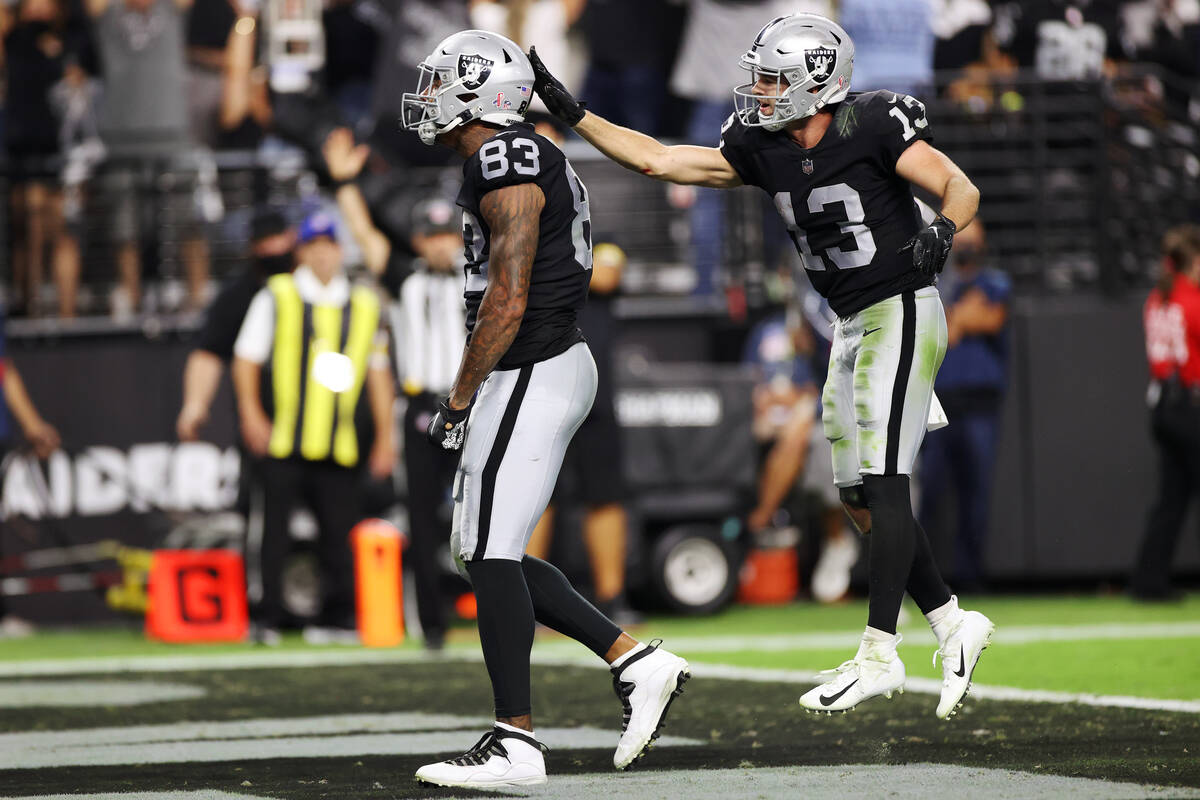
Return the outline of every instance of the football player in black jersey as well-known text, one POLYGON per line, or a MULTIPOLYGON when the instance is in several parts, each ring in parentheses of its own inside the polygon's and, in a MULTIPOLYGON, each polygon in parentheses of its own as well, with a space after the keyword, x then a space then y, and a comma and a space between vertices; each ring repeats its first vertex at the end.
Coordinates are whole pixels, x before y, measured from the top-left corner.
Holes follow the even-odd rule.
POLYGON ((909 498, 909 476, 934 403, 933 382, 946 349, 946 323, 934 280, 946 260, 955 230, 970 223, 978 206, 978 190, 952 161, 929 144, 932 136, 923 105, 913 97, 886 92, 849 93, 855 47, 846 32, 833 21, 814 14, 796 14, 775 19, 762 29, 741 61, 751 81, 734 89, 737 110, 723 126, 721 147, 669 146, 586 112, 531 52, 539 93, 549 109, 607 156, 630 169, 661 180, 721 188, 754 184, 769 193, 785 222, 814 288, 827 298, 838 317, 823 400, 823 425, 832 444, 835 480, 847 511, 862 532, 871 534, 869 620, 856 656, 833 671, 831 679, 801 697, 801 706, 816 711, 846 711, 870 697, 902 690, 906 671, 896 652, 896 620, 906 588, 926 615, 938 639, 945 678, 936 716, 947 719, 961 703, 980 653, 988 644, 995 626, 979 612, 961 610, 938 572, 926 535, 914 519, 909 498), (941 213, 926 227, 917 215, 912 184, 941 199, 941 213))
POLYGON ((532 727, 529 660, 535 620, 582 642, 611 665, 615 688, 625 712, 623 732, 614 755, 614 766, 621 770, 643 756, 690 673, 684 659, 631 638, 580 596, 554 566, 524 554, 529 538, 552 493, 568 442, 589 412, 596 390, 597 368, 575 320, 588 291, 592 255, 587 191, 560 150, 523 120, 535 86, 531 63, 518 46, 500 35, 465 30, 446 38, 422 64, 418 90, 403 97, 404 123, 427 144, 442 143, 467 159, 458 203, 463 209, 468 340, 453 388, 430 423, 428 435, 437 446, 462 452, 456 477, 452 547, 475 591, 482 648, 494 691, 496 726, 462 756, 421 767, 417 779, 446 786, 490 787, 539 784, 547 781, 543 756, 532 727))

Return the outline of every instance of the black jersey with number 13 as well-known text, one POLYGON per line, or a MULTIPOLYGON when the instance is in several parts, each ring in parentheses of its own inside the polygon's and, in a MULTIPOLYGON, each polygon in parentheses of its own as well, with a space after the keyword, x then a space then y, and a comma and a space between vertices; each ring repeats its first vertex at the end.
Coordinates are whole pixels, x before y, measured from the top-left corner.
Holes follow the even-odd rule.
POLYGON ((584 338, 576 323, 577 316, 586 301, 592 265, 589 204, 586 189, 561 151, 552 142, 538 134, 526 123, 516 123, 496 133, 464 164, 464 181, 456 202, 463 208, 463 234, 466 251, 466 284, 467 328, 472 333, 488 279, 491 232, 478 207, 482 198, 494 190, 521 183, 536 183, 546 198, 539 220, 539 237, 533 264, 525 313, 515 339, 498 364, 498 369, 512 369, 556 356, 584 338))
POLYGON ((895 173, 896 162, 905 149, 918 140, 932 140, 923 104, 911 97, 884 91, 852 93, 834 108, 834 118, 821 140, 813 148, 803 148, 784 132, 744 126, 734 114, 722 131, 721 151, 746 184, 760 187, 770 194, 795 244, 814 288, 828 300, 833 311, 843 318, 897 293, 927 286, 933 281, 914 269, 910 252, 897 252, 920 227, 910 184, 895 173))

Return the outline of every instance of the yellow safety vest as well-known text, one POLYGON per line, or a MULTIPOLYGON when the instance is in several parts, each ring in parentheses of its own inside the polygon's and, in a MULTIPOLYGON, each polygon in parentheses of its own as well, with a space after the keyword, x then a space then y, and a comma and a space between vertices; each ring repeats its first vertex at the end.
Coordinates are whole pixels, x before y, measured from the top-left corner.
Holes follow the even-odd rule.
POLYGON ((343 306, 307 303, 301 298, 291 274, 278 274, 269 279, 267 285, 273 296, 275 308, 275 329, 271 364, 274 413, 269 455, 280 459, 290 457, 297 451, 304 459, 318 461, 329 459, 344 467, 354 467, 360 459, 354 419, 379 323, 380 309, 377 295, 366 287, 353 287, 348 303, 343 306), (353 384, 347 390, 337 394, 314 379, 312 367, 317 354, 330 350, 339 351, 351 360, 354 368, 353 384))

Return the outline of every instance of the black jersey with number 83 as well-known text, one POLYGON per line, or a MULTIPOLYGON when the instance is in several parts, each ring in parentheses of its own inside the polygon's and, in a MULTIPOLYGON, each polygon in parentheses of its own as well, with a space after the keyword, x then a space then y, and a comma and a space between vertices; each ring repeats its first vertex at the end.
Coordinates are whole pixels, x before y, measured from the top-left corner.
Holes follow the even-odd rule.
POLYGON ((884 91, 851 94, 834 109, 834 119, 816 147, 803 148, 785 133, 744 126, 734 114, 724 125, 720 150, 745 183, 767 190, 783 219, 814 288, 828 300, 834 312, 843 318, 894 294, 930 285, 931 279, 914 270, 910 252, 897 252, 921 226, 910 184, 895 173, 896 162, 907 147, 919 140, 933 140, 922 103, 911 97, 884 91))
POLYGON ((592 266, 590 215, 587 190, 559 148, 526 123, 514 123, 486 141, 464 165, 464 181, 456 201, 463 209, 463 236, 465 241, 467 328, 473 332, 480 304, 487 286, 491 233, 479 210, 480 200, 489 192, 519 183, 536 183, 543 192, 545 201, 539 220, 539 234, 524 317, 513 343, 498 364, 498 369, 511 369, 551 358, 584 339, 575 319, 586 301, 592 266))

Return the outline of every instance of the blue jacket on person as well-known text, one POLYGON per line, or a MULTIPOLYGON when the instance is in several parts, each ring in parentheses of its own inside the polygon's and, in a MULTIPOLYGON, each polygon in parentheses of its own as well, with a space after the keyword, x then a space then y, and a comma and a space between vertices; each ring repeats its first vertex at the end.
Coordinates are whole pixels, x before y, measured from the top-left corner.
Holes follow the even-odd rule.
MULTIPOLYGON (((1007 366, 1009 347, 1007 324, 998 334, 964 336, 956 346, 949 348, 937 376, 934 389, 941 393, 968 390, 992 390, 1002 394, 1007 384, 1007 366)), ((948 309, 970 290, 977 288, 983 291, 990 302, 1008 304, 1012 291, 1011 280, 1007 274, 997 269, 984 268, 968 276, 949 275, 939 287, 945 304, 948 309)))

